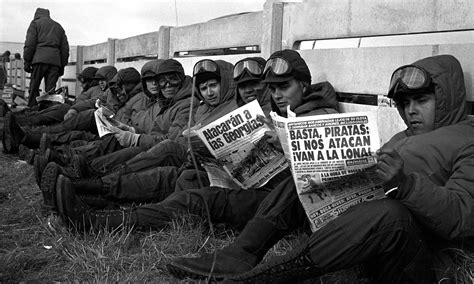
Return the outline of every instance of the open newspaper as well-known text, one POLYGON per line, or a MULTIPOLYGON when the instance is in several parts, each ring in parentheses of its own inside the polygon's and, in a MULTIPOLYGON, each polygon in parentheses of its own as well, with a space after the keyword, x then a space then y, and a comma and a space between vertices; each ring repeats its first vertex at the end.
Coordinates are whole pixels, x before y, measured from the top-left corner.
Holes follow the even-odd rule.
MULTIPOLYGON (((257 120, 258 115, 265 116, 257 101, 253 101, 204 126, 196 130, 196 134, 205 145, 212 158, 206 158, 204 154, 200 159, 208 174, 210 180, 211 186, 219 186, 229 188, 241 188, 246 189, 257 188, 263 185, 280 172, 289 166, 289 164, 281 152, 263 139, 265 132, 269 130, 265 124, 257 120)), ((199 146, 194 144, 193 150, 199 146)))
POLYGON ((376 112, 360 112, 300 117, 296 117, 289 109, 289 118, 280 117, 275 113, 271 113, 272 119, 286 156, 290 160, 292 173, 300 200, 310 221, 312 230, 316 231, 346 210, 352 205, 371 200, 379 199, 385 196, 382 186, 382 182, 375 173, 375 151, 381 146, 378 134, 376 112))
POLYGON ((107 134, 113 133, 117 133, 120 129, 120 127, 124 126, 125 124, 113 118, 114 114, 114 112, 104 106, 100 106, 94 113, 96 123, 98 131, 99 136, 101 137, 107 134))

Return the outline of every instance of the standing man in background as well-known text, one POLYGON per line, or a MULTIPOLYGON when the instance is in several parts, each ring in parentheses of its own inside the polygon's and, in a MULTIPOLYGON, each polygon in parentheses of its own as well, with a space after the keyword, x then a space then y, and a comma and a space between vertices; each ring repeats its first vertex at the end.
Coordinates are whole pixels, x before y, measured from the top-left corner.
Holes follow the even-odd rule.
POLYGON ((24 59, 24 69, 27 73, 31 73, 29 90, 28 107, 32 107, 37 105, 36 99, 39 95, 39 86, 43 77, 45 81, 45 91, 48 92, 55 89, 58 78, 64 74, 64 68, 67 64, 69 55, 69 46, 65 32, 61 25, 50 18, 50 14, 49 10, 41 8, 37 8, 33 19, 27 31, 23 55, 24 59))

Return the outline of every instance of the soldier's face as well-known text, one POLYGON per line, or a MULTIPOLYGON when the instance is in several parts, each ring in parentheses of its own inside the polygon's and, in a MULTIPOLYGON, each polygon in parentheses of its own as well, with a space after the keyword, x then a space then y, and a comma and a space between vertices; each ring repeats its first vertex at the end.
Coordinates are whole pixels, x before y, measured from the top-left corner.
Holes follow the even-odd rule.
POLYGON ((213 105, 218 105, 220 101, 221 94, 221 88, 220 90, 221 84, 216 79, 212 79, 207 81, 200 84, 199 85, 199 90, 201 94, 208 104, 213 105))
POLYGON ((294 109, 302 104, 303 100, 303 91, 304 87, 302 82, 294 79, 285 82, 277 83, 270 83, 269 86, 273 99, 282 114, 286 116, 287 110, 287 106, 290 105, 290 109, 294 110, 294 109))
POLYGON ((244 103, 248 103, 262 96, 265 89, 265 84, 260 82, 261 81, 248 81, 238 85, 238 92, 241 98, 244 102, 244 103))
POLYGON ((408 127, 415 135, 422 134, 432 131, 434 127, 435 110, 436 102, 434 93, 428 93, 424 93, 414 94, 406 94, 401 97, 399 103, 402 107, 406 118, 406 122, 408 125, 408 127))

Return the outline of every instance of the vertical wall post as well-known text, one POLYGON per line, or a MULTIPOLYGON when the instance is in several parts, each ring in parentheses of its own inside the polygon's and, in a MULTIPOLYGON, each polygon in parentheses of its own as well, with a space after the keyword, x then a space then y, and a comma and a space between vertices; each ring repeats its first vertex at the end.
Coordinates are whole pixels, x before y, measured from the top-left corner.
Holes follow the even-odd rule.
MULTIPOLYGON (((82 71, 84 63, 84 53, 83 55, 84 46, 77 45, 79 46, 77 46, 76 67, 76 74, 80 73, 82 71)), ((76 97, 80 94, 81 90, 80 82, 76 80, 75 83, 75 95, 76 97)))
POLYGON ((20 89, 23 90, 27 90, 25 89, 30 87, 28 86, 26 86, 26 73, 23 68, 24 66, 24 60, 22 59, 18 59, 20 60, 14 60, 18 62, 17 65, 17 66, 20 65, 20 66, 16 68, 19 68, 20 70, 20 77, 21 75, 20 82, 20 89))
POLYGON ((159 59, 168 59, 174 55, 170 55, 170 27, 168 26, 160 26, 158 33, 158 41, 159 45, 158 46, 158 52, 157 54, 159 59))
POLYGON ((263 58, 268 58, 272 53, 276 51, 281 50, 282 46, 282 38, 283 16, 283 3, 272 0, 267 0, 264 4, 262 23, 262 33, 261 50, 263 58))
POLYGON ((13 70, 14 68, 12 62, 10 61, 11 62, 6 62, 4 63, 7 70, 7 73, 5 75, 7 78, 7 83, 15 84, 14 78, 13 75, 13 70))
POLYGON ((107 60, 107 65, 115 65, 116 61, 116 48, 115 50, 116 44, 116 39, 110 38, 108 38, 107 44, 108 42, 107 60))

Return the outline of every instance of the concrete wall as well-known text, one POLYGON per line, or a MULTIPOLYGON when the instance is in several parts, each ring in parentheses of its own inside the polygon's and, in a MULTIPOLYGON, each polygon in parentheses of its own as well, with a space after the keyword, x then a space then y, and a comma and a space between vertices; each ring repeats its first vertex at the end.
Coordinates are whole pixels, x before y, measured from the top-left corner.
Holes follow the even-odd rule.
MULTIPOLYGON (((92 64, 98 67, 108 64, 115 65, 118 69, 131 66, 140 70, 144 63, 151 58, 169 58, 174 56, 176 52, 205 50, 247 46, 259 46, 259 53, 253 54, 227 55, 207 58, 219 58, 234 63, 243 57, 260 55, 265 58, 275 51, 284 48, 298 49, 299 41, 353 38, 360 43, 352 48, 340 48, 336 46, 325 49, 312 49, 299 51, 306 60, 313 74, 313 82, 328 80, 335 86, 336 90, 343 92, 382 95, 386 93, 390 75, 394 68, 403 64, 407 64, 423 57, 439 54, 450 53, 458 57, 464 68, 467 91, 469 100, 474 102, 474 64, 472 59, 474 40, 474 1, 468 0, 445 0, 441 1, 423 0, 398 1, 384 0, 308 0, 301 3, 284 3, 278 0, 267 0, 260 11, 222 17, 207 22, 181 27, 157 27, 157 31, 123 39, 108 39, 104 42, 89 46, 71 47, 70 62, 60 83, 68 85, 70 92, 77 95, 80 91, 79 85, 75 81, 76 74, 86 67, 85 63, 98 61, 92 64), (394 47, 392 43, 399 38, 403 43, 402 35, 431 34, 456 31, 462 39, 459 43, 453 44, 435 40, 404 45, 398 42, 394 47), (370 37, 376 37, 371 47, 359 44, 370 37), (383 37, 392 39, 383 43, 383 37)), ((187 73, 191 74, 193 64, 204 57, 190 57, 188 58, 177 58, 183 65, 187 73)))
POLYGON ((333 49, 311 50, 301 50, 300 53, 307 62, 312 74, 313 82, 325 81, 329 81, 333 83, 337 92, 358 93, 384 95, 388 92, 389 82, 392 73, 397 67, 408 64, 425 57, 442 54, 451 54, 458 58, 465 72, 465 82, 472 101, 474 92, 472 78, 473 78, 474 62, 472 59, 472 51, 474 51, 474 43, 472 44, 444 45, 431 45, 409 46, 357 48, 333 49))
POLYGON ((318 1, 314 0, 301 3, 286 3, 284 7, 282 44, 284 48, 291 48, 296 41, 308 39, 340 38, 365 36, 399 34, 470 29, 474 29, 474 2, 470 0, 458 0, 436 1, 427 0, 415 1, 371 0, 361 0, 357 1, 347 0, 318 1))
POLYGON ((262 30, 262 12, 248 13, 224 17, 193 25, 181 27, 173 27, 170 31, 170 43, 169 56, 173 57, 175 52, 194 50, 200 50, 218 48, 237 47, 255 45, 260 45, 262 30))
POLYGON ((139 56, 148 55, 152 55, 157 56, 159 48, 159 32, 153 32, 120 40, 116 40, 115 49, 115 55, 117 59, 139 56))

